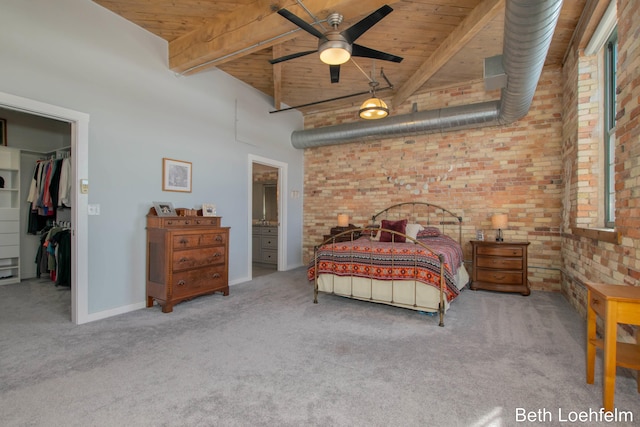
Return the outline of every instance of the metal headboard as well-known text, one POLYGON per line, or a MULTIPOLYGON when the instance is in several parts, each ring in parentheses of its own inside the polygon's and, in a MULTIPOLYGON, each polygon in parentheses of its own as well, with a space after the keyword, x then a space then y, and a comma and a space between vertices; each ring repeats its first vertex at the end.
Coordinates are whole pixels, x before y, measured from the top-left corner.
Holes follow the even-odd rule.
POLYGON ((446 225, 458 226, 458 241, 462 245, 462 217, 457 215, 444 207, 426 202, 403 202, 388 207, 383 210, 378 212, 371 217, 372 225, 380 224, 383 219, 390 220, 398 220, 406 218, 411 222, 419 223, 424 226, 435 226, 440 227, 443 234, 446 234, 446 225))

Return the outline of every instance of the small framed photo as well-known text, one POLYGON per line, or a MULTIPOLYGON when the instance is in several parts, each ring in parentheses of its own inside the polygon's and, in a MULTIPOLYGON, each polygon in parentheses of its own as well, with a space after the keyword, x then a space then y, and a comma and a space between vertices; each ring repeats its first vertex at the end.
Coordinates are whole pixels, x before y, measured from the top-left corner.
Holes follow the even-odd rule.
POLYGON ((7 134, 6 123, 6 119, 4 119, 0 118, 0 145, 3 146, 7 146, 7 134))
POLYGON ((160 216, 177 216, 177 214, 172 203, 170 202, 153 202, 154 207, 157 215, 160 216))
POLYGON ((190 192, 192 191, 192 163, 190 162, 176 160, 167 158, 163 158, 163 185, 162 187, 163 191, 190 192))
POLYGON ((214 204, 203 204, 202 206, 202 210, 203 216, 216 216, 216 205, 214 204))

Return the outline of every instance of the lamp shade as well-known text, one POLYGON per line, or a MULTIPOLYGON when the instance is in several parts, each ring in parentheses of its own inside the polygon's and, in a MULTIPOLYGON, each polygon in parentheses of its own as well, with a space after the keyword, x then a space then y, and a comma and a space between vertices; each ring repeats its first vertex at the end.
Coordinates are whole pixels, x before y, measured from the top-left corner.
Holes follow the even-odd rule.
POLYGON ((338 226, 341 227, 347 227, 349 224, 349 216, 346 214, 338 214, 338 226))
POLYGON ((359 111, 359 116, 364 119, 378 119, 386 117, 388 115, 389 111, 387 104, 379 98, 373 96, 365 101, 362 105, 359 111))
POLYGON ((494 214, 491 218, 492 229, 503 229, 507 227, 508 223, 508 215, 506 214, 494 214))

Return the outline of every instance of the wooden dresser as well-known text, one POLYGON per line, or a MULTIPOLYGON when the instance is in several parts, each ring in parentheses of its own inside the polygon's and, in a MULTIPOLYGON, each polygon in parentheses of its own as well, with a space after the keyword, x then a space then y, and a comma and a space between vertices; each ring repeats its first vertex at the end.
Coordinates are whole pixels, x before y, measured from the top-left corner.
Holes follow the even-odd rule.
POLYGON ((185 216, 157 216, 153 207, 147 216, 147 259, 146 278, 147 307, 152 307, 154 300, 162 307, 162 312, 167 313, 172 312, 174 304, 205 294, 222 292, 225 296, 229 294, 228 277, 228 257, 229 227, 220 227, 221 217, 185 216))
POLYGON ((528 272, 527 249, 530 242, 511 242, 477 241, 470 241, 472 245, 472 258, 473 268, 470 288, 474 290, 481 289, 508 292, 519 292, 525 296, 531 294, 527 276, 528 272))

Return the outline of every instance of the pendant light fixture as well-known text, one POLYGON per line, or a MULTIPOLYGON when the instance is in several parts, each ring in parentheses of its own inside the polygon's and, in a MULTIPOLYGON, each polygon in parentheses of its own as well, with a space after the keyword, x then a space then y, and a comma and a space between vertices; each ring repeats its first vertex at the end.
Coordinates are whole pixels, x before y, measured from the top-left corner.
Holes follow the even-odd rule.
POLYGON ((371 97, 364 101, 359 111, 360 118, 370 120, 380 119, 388 116, 389 112, 387 104, 381 99, 376 96, 375 92, 379 84, 373 76, 375 75, 375 62, 373 68, 372 77, 369 82, 371 97))

